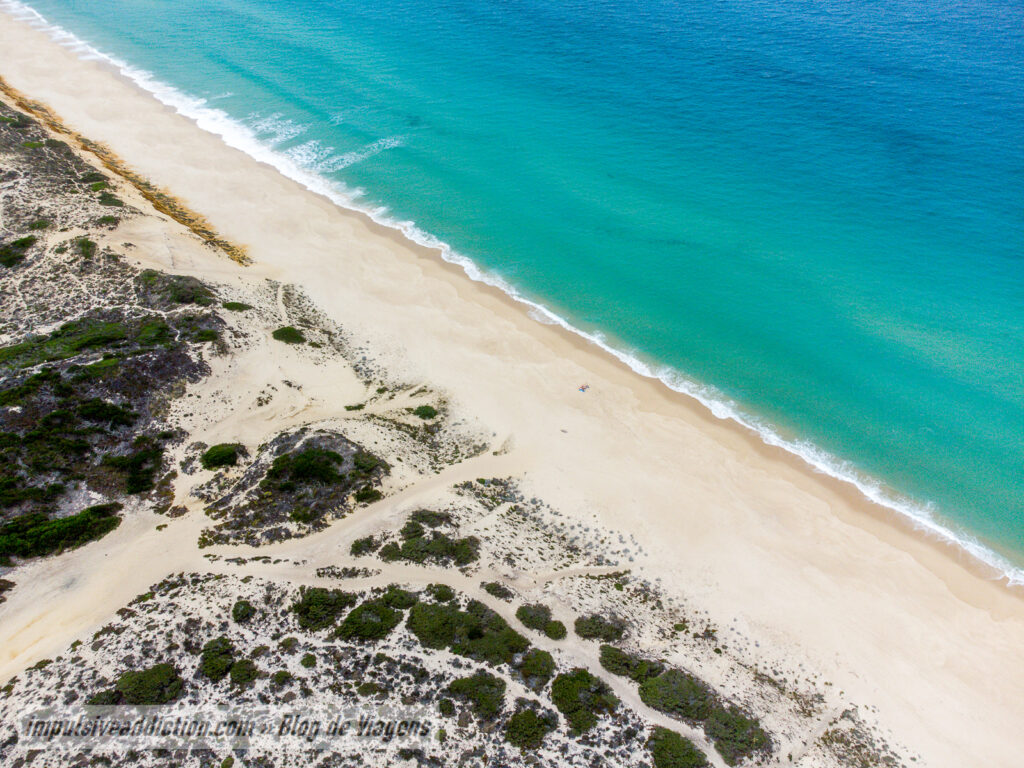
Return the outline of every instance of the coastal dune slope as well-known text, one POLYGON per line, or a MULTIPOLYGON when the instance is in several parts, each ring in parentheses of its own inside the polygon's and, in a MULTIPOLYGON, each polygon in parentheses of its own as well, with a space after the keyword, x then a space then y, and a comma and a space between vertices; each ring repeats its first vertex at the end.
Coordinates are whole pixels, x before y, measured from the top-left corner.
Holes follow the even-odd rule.
MULTIPOLYGON (((24 23, 0 13, 0 74, 11 86, 50 107, 73 129, 107 145, 134 169, 205 216, 224 237, 245 247, 252 263, 246 270, 256 277, 296 285, 330 317, 405 380, 429 381, 447 394, 456 410, 473 414, 493 431, 492 442, 512 446, 526 497, 539 496, 575 520, 631 535, 644 553, 631 566, 729 632, 726 641, 751 647, 767 668, 800 666, 873 711, 884 732, 931 766, 1016 765, 1020 760, 1024 667, 1017 662, 1024 643, 1024 605, 1016 595, 840 486, 654 382, 640 378, 610 357, 551 326, 542 325, 497 291, 473 282, 430 251, 318 196, 196 126, 99 62, 85 61, 24 23)), ((212 250, 194 249, 194 260, 168 267, 223 280, 225 255, 212 250)))

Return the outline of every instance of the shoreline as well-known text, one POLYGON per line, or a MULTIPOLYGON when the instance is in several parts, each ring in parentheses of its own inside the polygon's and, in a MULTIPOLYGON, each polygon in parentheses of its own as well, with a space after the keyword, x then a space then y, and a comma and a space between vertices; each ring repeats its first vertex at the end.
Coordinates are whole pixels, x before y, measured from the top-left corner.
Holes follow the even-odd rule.
POLYGON ((999 584, 1018 597, 1024 598, 1024 568, 969 534, 933 518, 929 511, 889 489, 883 482, 859 472, 853 465, 811 444, 782 437, 775 428, 718 395, 714 388, 689 379, 680 371, 646 362, 606 341, 602 332, 586 332, 544 305, 526 297, 505 280, 480 268, 473 260, 419 229, 414 222, 393 221, 374 209, 358 205, 355 198, 339 184, 322 177, 260 143, 245 126, 219 110, 205 106, 205 100, 196 99, 160 81, 147 72, 100 51, 17 0, 3 0, 0 10, 48 36, 52 41, 105 68, 228 145, 276 171, 306 191, 322 197, 350 214, 364 218, 376 233, 391 238, 396 245, 423 255, 497 294, 541 324, 556 328, 578 343, 612 358, 642 379, 654 382, 710 418, 707 423, 726 423, 750 439, 751 447, 767 456, 798 463, 797 469, 821 479, 824 488, 863 510, 871 520, 881 520, 901 533, 920 539, 976 577, 999 584))
MULTIPOLYGON (((907 518, 867 500, 851 485, 813 471, 803 460, 735 423, 719 419, 694 398, 628 369, 610 353, 563 328, 542 324, 501 289, 469 280, 458 265, 437 258, 437 252, 305 188, 272 167, 230 147, 98 62, 88 62, 0 14, 0 39, 8 43, 12 60, 1 73, 13 86, 50 106, 77 131, 107 143, 137 172, 180 195, 232 241, 251 246, 253 278, 274 277, 298 283, 334 316, 415 373, 451 392, 460 410, 476 414, 496 431, 495 446, 512 439, 531 457, 524 469, 534 487, 542 487, 585 521, 591 515, 640 537, 652 552, 642 566, 721 618, 737 620, 790 659, 793 647, 865 703, 879 704, 882 722, 914 747, 938 757, 961 728, 969 740, 996 739, 987 748, 999 756, 1013 754, 1012 724, 1020 714, 1019 679, 1012 662, 1024 636, 1022 590, 988 578, 960 553, 915 529, 907 518), (584 379, 597 386, 584 398, 572 385, 584 379), (945 713, 945 703, 956 700, 955 713, 945 713)), ((981 745, 956 743, 958 749, 936 761, 948 765, 981 745)))

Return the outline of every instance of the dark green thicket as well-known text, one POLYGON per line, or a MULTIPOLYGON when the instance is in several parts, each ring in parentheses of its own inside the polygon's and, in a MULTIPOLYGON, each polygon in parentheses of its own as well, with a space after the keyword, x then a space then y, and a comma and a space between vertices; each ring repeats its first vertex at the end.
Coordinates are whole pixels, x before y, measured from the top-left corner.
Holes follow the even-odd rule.
POLYGON ((410 630, 424 646, 436 649, 448 648, 454 653, 493 665, 512 662, 516 655, 529 649, 529 642, 512 628, 498 615, 477 601, 471 601, 464 612, 451 603, 418 603, 411 608, 407 624, 410 630))
POLYGON ((255 663, 249 659, 242 659, 233 663, 230 669, 229 675, 231 684, 237 687, 245 687, 249 685, 258 677, 259 673, 255 663))
POLYGON ((483 589, 490 594, 495 597, 502 600, 509 601, 514 597, 514 593, 509 589, 498 582, 488 582, 483 584, 483 589))
POLYGON ((319 587, 307 588, 303 587, 300 591, 300 598, 291 607, 292 611, 296 613, 299 624, 302 628, 314 631, 324 629, 332 625, 341 613, 356 603, 356 597, 352 594, 335 589, 331 590, 319 587))
POLYGON ((384 603, 390 607, 402 610, 407 609, 418 602, 419 598, 418 593, 413 592, 402 589, 392 584, 380 598, 384 603))
POLYGON ((37 237, 29 235, 6 243, 0 244, 0 264, 8 268, 12 267, 23 260, 29 248, 37 242, 37 237))
POLYGON ((200 462, 204 469, 211 470, 226 466, 235 466, 237 462, 240 451, 243 447, 237 443, 225 443, 223 444, 217 444, 207 449, 200 457, 200 462))
POLYGON ((541 746, 546 735, 557 726, 557 718, 550 714, 539 715, 534 709, 526 707, 520 709, 511 716, 506 726, 505 735, 506 741, 517 747, 523 752, 535 750, 541 746))
POLYGON ((500 712, 503 706, 506 685, 504 681, 482 670, 469 677, 456 679, 449 685, 449 690, 453 695, 467 700, 471 703, 473 711, 478 717, 484 720, 493 720, 500 712))
POLYGON ((116 683, 114 688, 97 694, 89 700, 89 704, 107 704, 157 705, 167 703, 177 698, 183 690, 184 682, 173 665, 168 663, 162 663, 143 670, 125 672, 116 683))
POLYGON ((352 610, 341 623, 335 633, 337 637, 347 640, 376 641, 386 637, 400 622, 402 618, 402 613, 389 606, 383 597, 372 600, 367 600, 352 610))
POLYGON ((598 614, 593 614, 588 616, 576 618, 574 630, 578 636, 587 639, 598 639, 606 643, 616 642, 622 638, 625 630, 624 624, 619 619, 608 619, 598 614))
POLYGON ((393 542, 382 547, 379 554, 384 561, 404 560, 420 564, 430 561, 442 564, 453 563, 457 566, 464 566, 478 559, 480 542, 476 537, 469 537, 454 539, 445 534, 435 531, 427 532, 419 522, 410 518, 400 533, 404 540, 401 545, 393 542))
POLYGON ((540 604, 534 604, 520 606, 516 613, 517 618, 527 627, 542 632, 552 639, 558 640, 563 639, 567 634, 565 626, 559 621, 551 619, 550 609, 540 604))
POLYGON ((677 733, 662 727, 655 727, 647 743, 653 759, 654 768, 702 768, 708 764, 705 755, 688 740, 677 733))
POLYGON ((549 652, 539 649, 532 649, 524 654, 518 668, 527 686, 535 690, 542 688, 550 679, 555 669, 555 664, 552 656, 549 652))
POLYGON ((751 718, 735 707, 716 707, 704 724, 705 734, 713 741, 715 749, 720 753, 727 764, 736 765, 743 759, 756 753, 768 750, 771 745, 770 739, 755 718, 751 718))
POLYGON ((255 615, 256 611, 255 607, 248 601, 244 599, 240 599, 232 606, 232 618, 237 623, 246 623, 255 615))
POLYGON ((234 663, 234 646, 227 637, 218 637, 207 642, 202 650, 200 666, 200 672, 214 682, 219 681, 228 675, 234 663))
POLYGON ((276 458, 266 474, 264 485, 273 486, 282 491, 293 491, 301 484, 319 483, 326 484, 342 483, 346 478, 343 474, 339 473, 337 467, 343 463, 343 457, 335 451, 314 447, 308 447, 299 451, 285 454, 276 458))
POLYGON ((689 721, 703 721, 711 714, 714 702, 713 695, 703 682, 679 670, 671 669, 657 677, 646 680, 640 686, 639 690, 642 701, 653 708, 689 721))
POLYGON ((612 712, 619 702, 606 683, 590 674, 586 669, 578 668, 568 673, 559 674, 552 683, 551 694, 553 703, 564 715, 574 733, 582 733, 591 729, 596 723, 599 715, 612 712))
POLYGON ((602 667, 616 675, 628 677, 636 682, 641 683, 647 680, 661 675, 664 670, 664 665, 660 662, 648 660, 638 656, 630 654, 610 645, 601 645, 600 650, 600 662, 602 667))
POLYGON ((430 420, 435 418, 438 414, 437 409, 429 405, 421 405, 412 410, 413 414, 423 420, 430 420))
POLYGON ((377 550, 381 543, 371 536, 366 537, 354 540, 350 548, 350 554, 353 556, 362 556, 377 550))
POLYGON ((63 518, 49 519, 43 513, 32 513, 14 518, 0 527, 0 558, 6 559, 12 556, 23 557, 33 557, 62 552, 101 538, 120 525, 121 518, 115 514, 121 509, 121 504, 111 503, 87 508, 78 514, 63 518))
POLYGON ((272 332, 272 337, 276 340, 290 344, 300 344, 306 341, 304 334, 296 328, 289 326, 285 326, 277 329, 272 332))
POLYGON ((428 594, 437 602, 448 602, 454 599, 456 595, 454 590, 445 584, 429 584, 426 590, 428 594))
POLYGON ((211 289, 196 278, 187 276, 167 274, 153 270, 145 270, 136 277, 136 286, 144 303, 158 307, 169 307, 175 305, 193 305, 205 307, 210 306, 214 303, 215 295, 211 289))

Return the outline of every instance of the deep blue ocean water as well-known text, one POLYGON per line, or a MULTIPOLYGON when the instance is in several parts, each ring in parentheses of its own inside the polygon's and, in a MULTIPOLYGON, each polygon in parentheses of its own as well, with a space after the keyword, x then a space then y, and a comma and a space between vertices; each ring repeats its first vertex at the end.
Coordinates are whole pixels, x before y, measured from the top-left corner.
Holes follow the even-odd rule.
POLYGON ((890 496, 1024 565, 1024 14, 1020 2, 729 0, 694 3, 650 1, 314 0, 31 0, 35 10, 98 49, 176 89, 182 110, 217 109, 255 137, 291 162, 361 196, 356 203, 414 225, 588 333, 595 333, 680 386, 721 402, 833 471, 881 480, 890 496))

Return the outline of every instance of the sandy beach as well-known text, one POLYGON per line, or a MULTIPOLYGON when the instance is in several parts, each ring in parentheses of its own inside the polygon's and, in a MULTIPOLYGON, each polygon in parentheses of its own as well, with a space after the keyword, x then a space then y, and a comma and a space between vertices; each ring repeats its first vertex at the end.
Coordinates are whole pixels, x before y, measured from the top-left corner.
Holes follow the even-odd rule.
MULTIPOLYGON (((717 419, 696 402, 638 375, 601 350, 554 326, 542 324, 498 290, 473 281, 433 252, 298 185, 172 111, 105 64, 84 60, 22 21, 0 13, 0 78, 53 110, 69 127, 110 147, 132 168, 206 217, 224 237, 246 248, 252 264, 240 267, 214 249, 185 246, 142 227, 125 236, 148 249, 165 269, 226 282, 282 281, 298 286, 331 318, 406 380, 428 382, 446 395, 454 411, 487 426, 492 444, 509 449, 500 459, 504 472, 520 477, 527 494, 540 496, 573 518, 634 537, 644 553, 631 566, 730 632, 725 641, 745 646, 769 668, 818 678, 866 708, 885 734, 931 766, 1012 766, 1021 762, 1024 674, 1024 603, 1020 595, 960 553, 919 533, 903 520, 732 423, 717 419)), ((305 387, 306 400, 281 407, 276 424, 299 423, 322 403, 353 403, 360 388, 344 371, 326 370, 283 353, 276 361, 256 357, 233 372, 238 391, 258 391, 271 365, 305 387)), ((32 643, 0 649, 1 679, 55 649, 42 636, 32 643)), ((161 578, 162 539, 136 554, 135 564, 150 563, 155 580, 161 578)), ((244 439, 256 440, 266 425, 254 418, 244 439)), ((288 544, 291 554, 302 554, 302 540, 288 544)), ((209 443, 221 437, 211 422, 209 443)), ((95 588, 116 590, 116 579, 95 588)), ((132 593, 103 598, 114 604, 132 593)))

